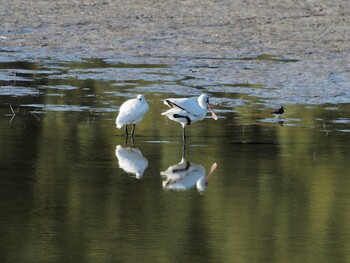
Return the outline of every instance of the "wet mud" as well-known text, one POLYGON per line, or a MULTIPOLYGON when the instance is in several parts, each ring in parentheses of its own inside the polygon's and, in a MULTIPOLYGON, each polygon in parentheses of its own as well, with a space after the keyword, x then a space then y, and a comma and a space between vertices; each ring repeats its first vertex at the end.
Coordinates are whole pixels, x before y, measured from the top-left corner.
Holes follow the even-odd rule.
POLYGON ((186 75, 188 79, 180 84, 200 89, 204 88, 210 92, 242 93, 259 98, 265 98, 269 101, 274 100, 274 104, 301 104, 348 103, 350 99, 349 37, 350 3, 345 0, 331 1, 252 1, 248 0, 230 1, 136 1, 81 0, 77 1, 43 1, 3 0, 1 9, 2 27, 0 31, 0 62, 23 61, 41 61, 48 58, 60 61, 80 61, 86 58, 102 58, 108 61, 120 61, 131 64, 162 64, 171 69, 166 74, 186 75))

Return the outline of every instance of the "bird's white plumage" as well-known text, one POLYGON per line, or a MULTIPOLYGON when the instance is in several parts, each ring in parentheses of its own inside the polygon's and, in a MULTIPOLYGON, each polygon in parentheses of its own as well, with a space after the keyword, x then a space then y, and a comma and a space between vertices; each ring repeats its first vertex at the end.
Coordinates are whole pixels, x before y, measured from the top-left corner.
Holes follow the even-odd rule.
POLYGON ((147 159, 143 156, 141 151, 137 148, 130 148, 128 147, 124 148, 120 145, 119 144, 116 148, 115 153, 119 163, 119 167, 125 171, 127 173, 135 174, 137 179, 141 179, 143 176, 143 174, 146 169, 148 165, 148 163, 147 159))
POLYGON ((203 120, 205 118, 207 111, 208 106, 212 114, 214 119, 217 119, 217 117, 210 107, 208 96, 205 94, 201 94, 197 100, 193 98, 169 98, 163 102, 171 108, 167 111, 161 114, 167 116, 171 120, 181 123, 183 127, 184 127, 190 123, 192 123, 203 120))
POLYGON ((171 166, 166 170, 161 172, 161 174, 165 179, 162 184, 164 189, 184 190, 189 189, 195 186, 200 193, 206 190, 209 179, 216 169, 218 164, 213 163, 209 172, 206 176, 206 171, 203 165, 190 162, 186 161, 183 157, 180 163, 171 166))
POLYGON ((206 107, 206 102, 202 103, 202 106, 200 106, 199 102, 194 98, 176 98, 172 99, 166 99, 164 102, 164 104, 168 105, 170 107, 168 103, 169 100, 174 106, 172 107, 183 110, 189 115, 195 116, 199 116, 203 115, 203 112, 206 113, 207 105, 206 107))
POLYGON ((121 105, 118 116, 116 120, 116 127, 120 129, 121 128, 125 125, 130 124, 138 124, 142 119, 145 113, 147 113, 149 109, 149 107, 143 95, 138 95, 137 98, 131 99, 128 100, 121 105))
POLYGON ((166 170, 161 172, 161 175, 166 178, 163 182, 163 188, 165 189, 184 190, 189 189, 195 186, 197 187, 198 191, 203 192, 206 188, 206 172, 204 166, 200 164, 196 164, 191 162, 187 162, 183 158, 180 163, 171 166, 166 170))

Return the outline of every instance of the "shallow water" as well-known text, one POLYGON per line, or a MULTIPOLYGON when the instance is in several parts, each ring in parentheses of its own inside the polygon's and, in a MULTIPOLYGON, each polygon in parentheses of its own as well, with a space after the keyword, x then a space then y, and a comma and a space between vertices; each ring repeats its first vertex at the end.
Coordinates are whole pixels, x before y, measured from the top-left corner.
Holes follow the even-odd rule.
MULTIPOLYGON (((61 61, 47 58, 39 60, 11 61, 1 58, 0 69, 0 152, 0 213, 0 258, 2 262, 256 262, 348 262, 350 258, 350 218, 349 169, 350 104, 310 104, 284 103, 287 112, 282 120, 275 119, 269 114, 284 98, 276 98, 264 90, 267 85, 259 81, 217 85, 209 77, 215 74, 215 60, 211 59, 210 68, 206 57, 162 63, 162 58, 130 58, 117 59, 91 59, 72 61, 61 61), (182 150, 181 127, 159 114, 166 109, 161 100, 173 96, 196 96, 204 91, 209 92, 213 106, 219 116, 218 122, 208 118, 189 127, 186 149, 182 150), (133 148, 130 140, 125 144, 123 130, 115 129, 115 118, 121 103, 138 93, 144 93, 151 109, 137 128, 133 148), (180 190, 165 189, 172 183, 165 175, 169 171, 185 166, 207 174, 214 163, 218 165, 204 191, 199 191, 193 183, 180 190), (123 169, 123 158, 115 155, 117 146, 121 155, 139 164, 141 173, 137 176, 123 169), (259 96, 252 96, 248 89, 261 89, 259 96), (211 74, 199 74, 198 69, 206 71, 211 74), (183 156, 187 162, 181 163, 183 156)), ((271 63, 299 63, 297 59, 288 61, 269 56, 236 61, 242 70, 250 71, 252 67, 259 72, 257 79, 263 74, 261 60, 271 63)))

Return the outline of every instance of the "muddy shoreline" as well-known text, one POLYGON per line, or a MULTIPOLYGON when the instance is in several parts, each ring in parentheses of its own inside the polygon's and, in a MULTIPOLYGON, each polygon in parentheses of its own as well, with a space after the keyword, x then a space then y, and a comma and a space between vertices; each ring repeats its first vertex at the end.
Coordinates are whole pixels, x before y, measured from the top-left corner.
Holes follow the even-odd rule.
MULTIPOLYGON (((41 1, 3 0, 1 13, 2 23, 0 34, 1 54, 15 50, 15 54, 5 54, 9 57, 23 56, 27 58, 54 57, 73 60, 79 57, 111 58, 122 56, 163 57, 165 63, 171 63, 174 57, 205 60, 211 58, 216 60, 205 63, 224 69, 215 72, 211 85, 236 84, 248 82, 260 84, 267 88, 264 95, 275 97, 287 103, 339 103, 350 102, 350 96, 348 89, 350 82, 349 56, 350 24, 350 3, 346 0, 338 0, 331 2, 325 0, 315 1, 266 1, 239 0, 205 1, 194 0, 182 1, 111 1, 105 0, 55 1, 41 1), (257 63, 258 70, 264 70, 264 74, 254 71, 242 71, 236 60, 259 57, 264 54, 297 61, 295 64, 263 59, 257 63), (235 60, 230 71, 230 61, 235 60), (278 66, 270 64, 279 62, 278 66), (291 99, 284 99, 288 95, 291 99)), ((203 69, 197 69, 196 74, 214 74, 203 69)), ((262 91, 251 90, 252 95, 262 91)))

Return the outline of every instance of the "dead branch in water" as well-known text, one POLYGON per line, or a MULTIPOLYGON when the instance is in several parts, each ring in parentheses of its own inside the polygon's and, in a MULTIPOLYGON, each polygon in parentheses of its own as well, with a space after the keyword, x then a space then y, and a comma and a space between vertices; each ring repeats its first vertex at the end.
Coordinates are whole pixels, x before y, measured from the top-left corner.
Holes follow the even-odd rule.
POLYGON ((12 105, 10 103, 10 108, 12 112, 13 116, 12 114, 12 117, 10 121, 10 125, 11 124, 16 115, 16 114, 13 109, 12 105))
POLYGON ((38 108, 34 111, 30 111, 31 114, 39 121, 40 121, 40 118, 34 114, 38 109, 38 108))
MULTIPOLYGON (((12 114, 12 116, 10 120, 10 125, 14 119, 17 115, 28 115, 25 109, 25 107, 23 113, 20 112, 19 107, 18 107, 16 111, 13 108, 11 104, 10 103, 10 107, 12 114)), ((29 113, 33 116, 39 121, 40 121, 40 118, 34 114, 36 113, 34 112, 37 112, 38 108, 33 111, 29 111, 29 113)))
POLYGON ((10 103, 10 108, 14 116, 15 115, 16 115, 11 104, 10 103))

